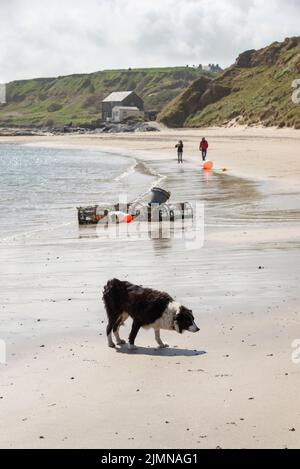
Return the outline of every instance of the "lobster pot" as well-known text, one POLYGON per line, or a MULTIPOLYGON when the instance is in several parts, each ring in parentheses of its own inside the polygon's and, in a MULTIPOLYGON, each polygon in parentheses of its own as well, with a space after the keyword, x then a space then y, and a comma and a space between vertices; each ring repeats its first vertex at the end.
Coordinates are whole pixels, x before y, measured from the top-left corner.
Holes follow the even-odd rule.
POLYGON ((125 206, 117 204, 115 205, 105 205, 99 205, 83 207, 77 207, 78 215, 78 219, 79 225, 89 225, 101 223, 105 223, 108 221, 108 217, 109 213, 113 212, 122 211, 126 212, 126 211, 130 214, 135 215, 135 212, 131 208, 130 204, 125 205, 125 206))
POLYGON ((78 214, 78 219, 79 225, 96 224, 97 222, 97 210, 98 206, 97 205, 95 206, 83 207, 79 207, 77 208, 78 214))
MULTIPOLYGON (((154 212, 157 211, 154 217, 160 221, 167 221, 174 222, 180 220, 193 219, 193 210, 192 206, 188 203, 179 203, 175 204, 165 204, 155 209, 154 212)), ((153 220, 153 215, 152 218, 153 220)))
POLYGON ((102 207, 98 205, 94 205, 96 206, 80 207, 77 208, 78 214, 78 219, 79 225, 85 225, 96 224, 107 218, 108 214, 111 209, 108 206, 102 207))
POLYGON ((192 206, 190 203, 186 202, 187 203, 179 203, 175 205, 175 219, 182 218, 183 220, 186 219, 193 219, 194 217, 194 211, 192 206))
POLYGON ((181 220, 193 219, 194 214, 193 211, 193 207, 188 203, 179 203, 175 204, 164 204, 157 206, 150 206, 142 208, 137 212, 135 216, 137 221, 160 222, 173 222, 181 220))

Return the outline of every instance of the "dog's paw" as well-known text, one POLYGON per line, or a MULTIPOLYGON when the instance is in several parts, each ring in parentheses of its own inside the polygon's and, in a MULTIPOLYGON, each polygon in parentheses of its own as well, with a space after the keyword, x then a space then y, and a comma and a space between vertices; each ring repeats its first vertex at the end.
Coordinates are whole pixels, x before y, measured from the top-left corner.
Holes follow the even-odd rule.
POLYGON ((162 344, 161 346, 160 344, 158 348, 161 349, 169 348, 169 345, 167 344, 162 344))
POLYGON ((135 351, 133 350, 137 350, 137 347, 135 345, 131 344, 128 343, 127 346, 128 350, 135 351))
POLYGON ((126 343, 126 341, 124 340, 120 340, 122 341, 118 341, 117 344, 119 346, 125 345, 126 343))
POLYGON ((115 349, 114 348, 116 347, 114 343, 110 343, 108 344, 109 348, 115 349))

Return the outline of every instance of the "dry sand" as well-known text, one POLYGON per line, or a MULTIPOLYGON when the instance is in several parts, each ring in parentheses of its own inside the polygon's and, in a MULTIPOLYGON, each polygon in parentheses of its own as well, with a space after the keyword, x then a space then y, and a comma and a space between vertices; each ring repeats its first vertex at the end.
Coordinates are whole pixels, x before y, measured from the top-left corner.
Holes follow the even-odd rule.
MULTIPOLYGON (((177 198, 198 198, 200 184, 208 189, 204 197, 207 207, 204 247, 198 251, 189 249, 179 240, 151 240, 113 243, 91 229, 85 237, 71 240, 62 237, 60 241, 44 235, 10 245, 0 244, 1 318, 1 334, 8 342, 7 365, 0 365, 0 448, 178 448, 280 448, 300 446, 299 378, 300 366, 292 362, 292 341, 300 338, 299 317, 300 244, 299 231, 300 133, 295 131, 254 129, 210 129, 204 131, 211 144, 209 156, 215 161, 216 174, 202 176, 197 149, 202 130, 164 130, 160 133, 108 136, 82 136, 19 138, 1 138, 0 142, 14 142, 43 145, 90 146, 135 155, 166 178, 163 183, 177 198), (101 288, 107 279, 114 276, 163 289, 193 308, 201 329, 199 335, 162 333, 171 349, 157 352, 152 332, 144 331, 138 337, 139 350, 135 353, 107 349, 105 338, 105 315, 100 299, 101 288), (174 160, 174 146, 178 138, 184 139, 187 162, 182 170, 174 160)), ((121 333, 126 337, 129 331, 128 325, 121 333)))

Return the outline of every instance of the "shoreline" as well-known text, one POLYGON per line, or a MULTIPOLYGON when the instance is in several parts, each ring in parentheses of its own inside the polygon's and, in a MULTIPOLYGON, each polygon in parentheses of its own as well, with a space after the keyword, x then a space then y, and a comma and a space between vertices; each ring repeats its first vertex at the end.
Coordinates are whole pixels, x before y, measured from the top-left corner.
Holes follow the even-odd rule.
MULTIPOLYGON (((283 223, 275 210, 282 203, 282 220, 292 216, 293 194, 298 197, 295 183, 300 173, 299 159, 292 163, 288 174, 283 174, 280 167, 272 166, 276 178, 262 181, 259 170, 256 179, 238 180, 229 164, 228 172, 220 174, 221 156, 217 160, 217 169, 211 179, 194 170, 200 166, 197 156, 188 157, 194 147, 200 130, 187 137, 186 155, 189 159, 183 169, 177 166, 171 144, 176 135, 175 131, 152 136, 138 135, 97 139, 86 137, 48 140, 36 143, 76 145, 114 152, 122 146, 121 152, 138 159, 144 154, 145 164, 167 178, 164 182, 176 197, 205 196, 208 212, 205 245, 200 251, 187 250, 180 240, 151 239, 138 243, 112 243, 92 230, 86 239, 62 240, 56 243, 31 241, 21 246, 1 249, 0 277, 3 282, 4 330, 13 328, 7 366, 1 366, 0 405, 3 417, 0 426, 0 447, 37 448, 106 448, 171 448, 272 448, 297 447, 299 443, 300 417, 294 412, 300 403, 297 390, 300 368, 292 362, 292 343, 296 338, 299 313, 300 252, 298 206, 295 201, 295 218, 283 223), (193 309, 201 328, 200 335, 162 333, 171 348, 166 351, 155 351, 153 333, 144 331, 138 337, 137 344, 142 348, 136 353, 108 350, 105 338, 105 315, 100 299, 100 291, 104 281, 113 276, 165 290, 193 309), (246 218, 242 208, 252 204, 253 208, 246 218), (23 338, 21 347, 15 347, 18 335, 23 338), (285 192, 288 201, 281 201, 285 192)), ((244 150, 252 147, 255 132, 249 143, 238 140, 244 159, 237 168, 240 175, 245 173, 253 155, 244 150)), ((220 137, 213 145, 212 154, 218 151, 222 139, 228 163, 233 161, 230 155, 232 132, 220 137)), ((277 138, 271 142, 270 155, 277 143, 277 138)), ((297 153, 298 137, 290 159, 297 153)), ((125 339, 129 331, 128 326, 121 332, 125 339)))
POLYGON ((102 135, 98 134, 67 135, 58 136, 0 137, 0 144, 28 144, 33 146, 87 149, 99 149, 109 153, 127 154, 128 156, 140 158, 144 161, 160 159, 163 155, 171 161, 177 157, 173 148, 177 140, 181 137, 186 142, 184 154, 186 164, 190 164, 198 169, 201 162, 198 147, 201 136, 206 135, 211 144, 207 158, 215 162, 215 170, 221 171, 225 167, 230 175, 240 177, 254 179, 262 181, 269 180, 282 186, 287 183, 296 187, 300 180, 300 171, 297 165, 297 148, 300 148, 300 131, 295 129, 284 129, 237 126, 232 128, 176 129, 161 127, 161 131, 150 134, 143 133, 102 135), (281 144, 284 152, 281 155, 281 144), (239 157, 243 153, 243 158, 239 157))

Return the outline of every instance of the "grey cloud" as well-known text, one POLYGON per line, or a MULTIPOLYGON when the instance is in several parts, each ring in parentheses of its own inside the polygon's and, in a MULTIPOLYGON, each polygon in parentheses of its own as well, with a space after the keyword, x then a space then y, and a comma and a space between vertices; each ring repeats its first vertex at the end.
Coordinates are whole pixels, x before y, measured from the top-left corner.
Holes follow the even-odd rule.
POLYGON ((285 36, 299 35, 300 0, 180 0, 87 0, 53 0, 49 3, 36 0, 0 0, 0 81, 41 76, 53 76, 71 73, 89 72, 107 68, 180 65, 217 62, 224 66, 231 64, 239 53, 246 49, 262 47, 275 40, 282 40, 285 36))

